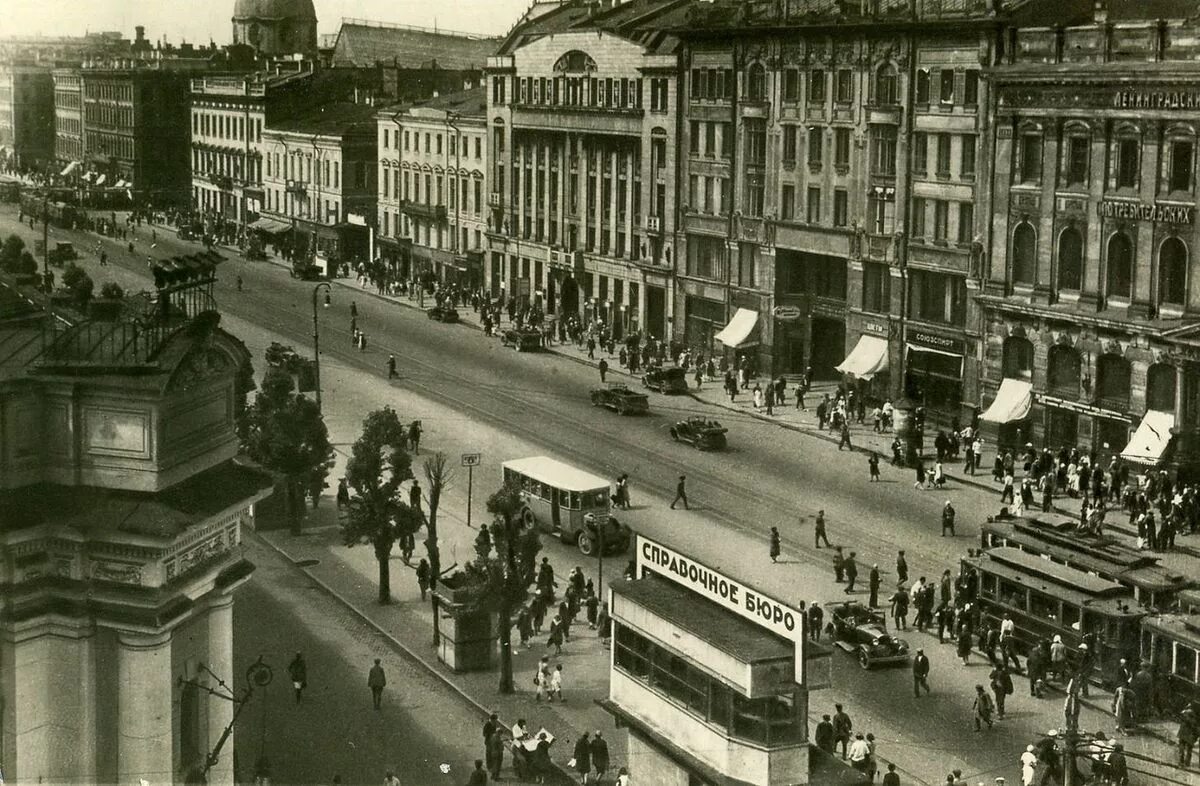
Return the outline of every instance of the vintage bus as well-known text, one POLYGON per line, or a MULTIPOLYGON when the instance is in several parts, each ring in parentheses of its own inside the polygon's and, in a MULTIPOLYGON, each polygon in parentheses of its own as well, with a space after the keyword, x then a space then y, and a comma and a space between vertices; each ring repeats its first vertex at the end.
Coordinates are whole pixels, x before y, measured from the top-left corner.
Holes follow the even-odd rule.
POLYGON ((1154 554, 1128 546, 1111 537, 1090 535, 1075 531, 1075 519, 1046 513, 1039 516, 990 520, 981 526, 981 546, 985 549, 1000 547, 1015 548, 1120 584, 1130 589, 1137 604, 1150 609, 1167 610, 1175 607, 1180 593, 1193 586, 1194 580, 1162 565, 1154 554))
POLYGON ((542 531, 554 534, 567 543, 575 543, 583 555, 623 552, 629 545, 631 531, 611 515, 611 495, 609 481, 543 455, 504 462, 502 466, 504 483, 518 485, 522 491, 523 507, 521 517, 526 526, 536 526, 542 531))
POLYGON ((1004 546, 987 549, 962 559, 965 568, 976 571, 978 578, 978 602, 982 619, 993 625, 1009 614, 1015 624, 1015 634, 1024 652, 1037 643, 1060 635, 1073 654, 1087 633, 1094 634, 1097 646, 1097 676, 1102 684, 1109 685, 1120 659, 1125 657, 1131 664, 1139 657, 1140 623, 1146 612, 1135 605, 1131 590, 1121 584, 1013 547, 1004 546))

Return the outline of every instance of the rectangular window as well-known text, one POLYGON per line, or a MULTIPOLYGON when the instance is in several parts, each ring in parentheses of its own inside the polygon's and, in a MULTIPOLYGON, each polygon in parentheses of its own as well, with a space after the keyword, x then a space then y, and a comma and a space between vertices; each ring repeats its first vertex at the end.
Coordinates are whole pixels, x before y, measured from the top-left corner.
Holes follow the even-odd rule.
POLYGON ((733 152, 734 136, 732 129, 732 124, 728 122, 719 123, 721 135, 721 157, 726 158, 730 158, 733 152))
POLYGON ((980 71, 976 69, 965 70, 963 104, 968 107, 974 107, 978 105, 978 97, 980 78, 980 71))
POLYGON ((976 136, 968 134, 960 137, 962 147, 961 154, 961 168, 960 177, 963 179, 969 179, 974 177, 976 172, 976 136))
POLYGON ((746 164, 764 166, 766 158, 766 121, 762 119, 747 119, 745 123, 746 133, 746 164))
POLYGON ((890 269, 887 264, 871 262, 863 262, 863 294, 862 307, 864 311, 875 313, 888 313, 891 309, 890 285, 891 281, 890 269))
POLYGON ((1090 156, 1090 138, 1083 136, 1070 136, 1067 142, 1067 186, 1087 185, 1088 180, 1090 156))
POLYGON ((788 125, 783 127, 783 142, 782 159, 785 164, 795 164, 797 153, 797 127, 793 125, 788 125))
POLYGON ((806 214, 808 223, 819 223, 821 219, 821 188, 814 186, 810 186, 807 190, 807 195, 806 214))
POLYGON ((1123 139, 1118 142, 1118 161, 1117 188, 1136 188, 1138 183, 1140 151, 1139 141, 1135 139, 1123 139))
POLYGON ((915 173, 921 174, 925 174, 927 170, 928 154, 928 134, 925 132, 915 132, 914 137, 913 162, 913 169, 915 173))
POLYGON ((951 69, 943 69, 940 73, 940 89, 939 91, 940 103, 944 105, 953 104, 954 100, 954 71, 951 69))
POLYGON ((795 102, 799 101, 800 93, 800 72, 796 69, 786 69, 784 72, 784 100, 790 102, 795 102))
POLYGON ((765 189, 764 178, 761 174, 747 175, 746 186, 747 208, 748 215, 755 217, 762 217, 764 209, 765 189))
POLYGON ((951 136, 948 134, 937 134, 937 141, 936 175, 940 177, 948 177, 950 173, 951 147, 951 136))
POLYGON ((1040 133, 1023 134, 1021 141, 1020 171, 1021 181, 1029 183, 1039 182, 1041 178, 1042 138, 1040 133))
POLYGON ((848 214, 848 192, 844 189, 835 189, 834 194, 834 215, 833 222, 835 227, 846 227, 849 225, 848 214))
POLYGON ((933 238, 935 242, 946 242, 948 231, 949 209, 949 202, 945 200, 934 200, 934 223, 933 238))
POLYGON ((1193 163, 1193 143, 1186 140, 1177 140, 1172 143, 1171 148, 1169 186, 1169 191, 1191 191, 1191 186, 1193 163))
POLYGON ((794 220, 795 216, 795 186, 790 184, 786 184, 782 186, 781 209, 781 215, 784 220, 794 220))
POLYGON ((697 156, 700 152, 701 135, 700 124, 698 121, 692 120, 689 126, 689 152, 697 156))
POLYGON ((826 99, 826 75, 824 70, 820 69, 815 69, 810 72, 808 103, 823 103, 826 99))
POLYGON ((974 235, 974 207, 972 202, 963 202, 959 204, 958 243, 964 245, 970 244, 974 235))
POLYGON ((809 129, 808 135, 807 154, 807 161, 810 165, 817 166, 821 165, 823 157, 823 129, 819 127, 814 127, 809 129))
POLYGON ((850 158, 851 138, 851 131, 847 128, 835 128, 835 165, 841 167, 848 167, 850 158))
POLYGON ((755 270, 759 255, 757 244, 749 243, 743 243, 739 246, 738 269, 738 286, 746 288, 754 288, 756 279, 755 270))
POLYGON ((883 126, 875 126, 872 131, 872 166, 875 174, 891 176, 896 174, 897 144, 895 127, 883 126))
MULTIPOLYGON (((708 156, 715 156, 716 152, 716 129, 717 123, 709 122, 705 124, 705 139, 704 154, 708 156)), ((665 153, 663 157, 665 167, 665 153)))
POLYGON ((917 71, 916 80, 916 103, 922 105, 928 105, 930 100, 930 72, 926 69, 921 69, 917 71))
POLYGON ((921 197, 914 197, 912 201, 911 230, 911 236, 915 239, 924 238, 926 230, 926 200, 921 197))
POLYGON ((841 69, 836 72, 836 89, 835 100, 839 103, 851 103, 853 100, 853 72, 848 69, 841 69))

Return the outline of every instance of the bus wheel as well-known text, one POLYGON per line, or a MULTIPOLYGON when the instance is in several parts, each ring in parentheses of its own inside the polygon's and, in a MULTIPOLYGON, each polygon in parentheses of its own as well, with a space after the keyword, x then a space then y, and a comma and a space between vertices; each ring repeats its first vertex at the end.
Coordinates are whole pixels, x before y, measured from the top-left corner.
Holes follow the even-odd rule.
POLYGON ((592 556, 596 550, 596 545, 589 532, 582 531, 578 533, 576 542, 579 550, 584 556, 592 556))
POLYGON ((534 527, 535 523, 534 515, 530 509, 526 507, 521 514, 521 519, 525 527, 530 528, 534 527))

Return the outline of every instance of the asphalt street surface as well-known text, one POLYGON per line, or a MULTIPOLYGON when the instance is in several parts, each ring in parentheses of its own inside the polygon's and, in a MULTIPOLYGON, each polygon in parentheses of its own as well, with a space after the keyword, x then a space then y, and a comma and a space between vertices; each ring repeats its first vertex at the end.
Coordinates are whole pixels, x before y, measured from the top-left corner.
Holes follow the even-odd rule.
MULTIPOLYGON (((607 478, 629 472, 636 506, 639 493, 671 499, 678 475, 686 473, 692 508, 731 531, 765 541, 771 526, 779 526, 786 556, 827 567, 831 553, 812 548, 813 516, 823 508, 831 541, 858 553, 860 584, 876 561, 884 574, 884 598, 893 586, 896 550, 906 549, 911 579, 923 574, 933 580, 978 542, 978 524, 997 507, 998 494, 958 485, 942 491, 914 491, 912 471, 883 467, 883 483, 869 484, 865 455, 837 450, 836 445, 681 397, 651 394, 649 416, 626 418, 589 406, 588 391, 600 383, 596 370, 549 353, 519 353, 469 327, 431 322, 419 311, 334 286, 330 308, 319 308, 322 353, 330 367, 321 379, 327 408, 341 399, 359 401, 364 371, 376 378, 386 375, 387 354, 395 353, 400 378, 395 386, 458 413, 457 430, 471 432, 474 422, 570 460, 607 478), (729 450, 706 454, 670 440, 668 427, 687 414, 705 414, 729 426, 729 450), (939 513, 948 498, 958 510, 958 537, 940 537, 939 513), (351 348, 349 300, 357 302, 359 327, 368 333, 368 352, 351 348)), ((989 768, 1010 768, 1040 721, 1014 705, 1011 721, 982 736, 971 733, 959 691, 914 701, 907 671, 860 672, 849 656, 836 652, 833 677, 838 695, 813 694, 811 713, 832 712, 831 702, 841 700, 881 725, 901 727, 922 740, 921 747, 930 758, 959 757, 975 765, 982 781, 989 768)), ((286 270, 265 262, 249 262, 223 248, 216 295, 221 310, 287 339, 299 349, 311 347, 313 283, 291 279, 286 270), (235 291, 236 276, 243 278, 244 292, 235 291)), ((127 254, 120 243, 101 241, 115 269, 107 272, 96 263, 96 236, 52 229, 51 239, 74 239, 98 288, 111 276, 129 282, 133 274, 150 286, 147 259, 195 252, 199 247, 159 227, 156 246, 151 248, 149 227, 142 226, 134 255, 127 254)), ((238 634, 271 646, 304 634, 320 639, 323 631, 306 615, 294 631, 245 629, 245 614, 238 618, 238 634)), ((366 649, 355 659, 342 657, 339 692, 350 697, 365 691, 366 649)), ((304 750, 296 755, 313 758, 314 778, 327 778, 345 762, 358 762, 354 752, 329 753, 304 750)), ((239 598, 239 607, 272 602, 256 586, 267 574, 264 570, 239 598)), ((361 724, 370 699, 364 695, 362 707, 352 700, 340 702, 347 723, 361 724)), ((15 228, 15 205, 0 207, 0 230, 5 236, 15 228)), ((468 746, 457 762, 473 760, 476 719, 472 715, 468 746)), ((373 781, 381 779, 385 763, 364 769, 373 781)), ((728 565, 751 564, 747 554, 733 553, 728 565)), ((363 402, 361 415, 390 401, 363 402)), ((912 645, 930 647, 929 640, 910 633, 912 645)), ((375 745, 390 747, 383 737, 369 737, 375 745)), ((362 644, 353 635, 342 646, 362 644)), ((986 683, 985 669, 972 677, 986 683)), ((254 648, 238 641, 248 657, 254 648)), ((281 651, 277 672, 287 664, 281 651)), ((382 753, 369 760, 387 762, 382 753)), ((327 726, 341 731, 341 721, 327 726)), ((447 735, 434 736, 444 746, 447 735)))

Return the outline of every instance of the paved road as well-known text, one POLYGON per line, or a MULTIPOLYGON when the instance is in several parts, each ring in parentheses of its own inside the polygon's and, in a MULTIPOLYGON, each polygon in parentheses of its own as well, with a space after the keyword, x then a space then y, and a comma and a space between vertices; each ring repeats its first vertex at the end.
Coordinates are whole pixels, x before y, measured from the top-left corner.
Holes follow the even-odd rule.
POLYGON ((479 750, 480 716, 461 697, 423 669, 397 654, 376 630, 350 614, 292 565, 251 537, 247 555, 258 567, 253 579, 239 591, 234 613, 234 663, 249 665, 261 655, 274 671, 274 681, 254 698, 242 716, 236 734, 237 759, 242 775, 248 775, 263 752, 269 760, 274 784, 329 784, 336 773, 344 784, 381 784, 388 768, 398 773, 405 784, 464 784, 479 750), (374 658, 381 658, 389 683, 380 712, 373 711, 365 676, 374 658), (308 665, 309 685, 300 704, 294 701, 286 667, 297 650, 304 653, 308 665), (442 763, 451 765, 448 776, 440 770, 442 763))

